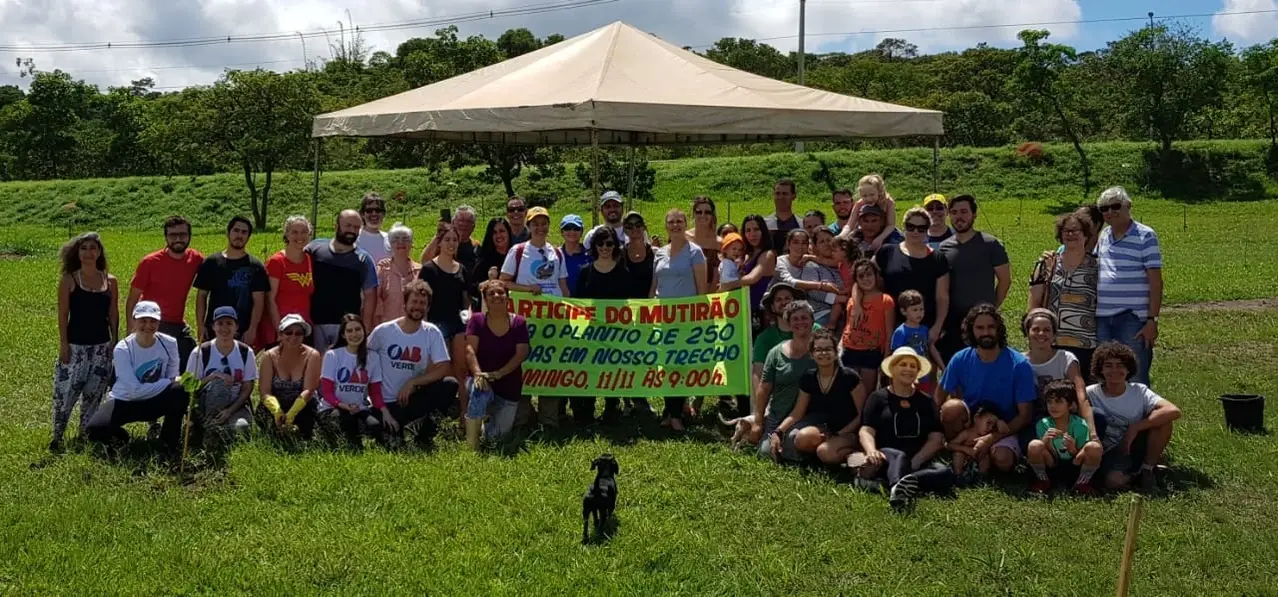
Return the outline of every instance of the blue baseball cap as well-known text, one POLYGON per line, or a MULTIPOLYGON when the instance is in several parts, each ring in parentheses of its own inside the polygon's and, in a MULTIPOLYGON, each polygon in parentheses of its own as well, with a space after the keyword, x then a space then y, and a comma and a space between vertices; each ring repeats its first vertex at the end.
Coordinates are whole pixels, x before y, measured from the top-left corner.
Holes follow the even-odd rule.
POLYGON ((561 219, 560 228, 561 230, 570 225, 574 225, 584 230, 584 224, 583 220, 579 215, 573 214, 568 214, 561 219))
POLYGON ((238 319, 236 310, 230 306, 223 306, 215 308, 213 315, 213 321, 215 322, 224 318, 238 319))

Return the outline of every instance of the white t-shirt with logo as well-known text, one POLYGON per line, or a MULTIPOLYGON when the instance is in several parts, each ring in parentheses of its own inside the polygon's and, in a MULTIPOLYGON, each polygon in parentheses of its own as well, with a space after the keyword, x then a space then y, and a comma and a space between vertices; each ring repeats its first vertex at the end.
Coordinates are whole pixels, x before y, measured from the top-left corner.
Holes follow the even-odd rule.
POLYGON ((234 380, 233 384, 230 389, 232 396, 238 396, 243 382, 258 380, 258 374, 254 354, 251 348, 246 351, 247 361, 241 359, 239 343, 233 344, 229 354, 222 354, 215 341, 210 347, 209 356, 209 363, 203 363, 201 350, 198 345, 189 356, 186 371, 200 379, 213 373, 230 373, 234 380))
POLYGON ((153 344, 149 347, 143 347, 137 344, 136 334, 132 334, 119 341, 113 351, 113 364, 116 374, 116 379, 109 392, 109 399, 126 401, 135 400, 144 400, 157 396, 170 386, 179 373, 179 359, 176 340, 168 335, 157 333, 153 344))
POLYGON ((513 247, 507 254, 500 274, 511 275, 515 284, 540 287, 542 294, 554 296, 563 296, 558 281, 567 279, 567 272, 564 262, 559 253, 551 244, 545 243, 541 248, 535 247, 530 241, 513 247), (521 245, 523 254, 516 273, 516 258, 521 245))
POLYGON ((399 326, 396 319, 377 326, 368 338, 368 349, 371 356, 374 352, 380 360, 383 396, 386 403, 395 403, 400 390, 408 380, 420 374, 436 363, 448 363, 449 359, 446 342, 440 330, 431 323, 423 321, 420 329, 411 334, 405 333, 399 326))
POLYGON ((356 247, 365 251, 372 257, 372 262, 374 265, 384 258, 391 256, 391 249, 389 244, 388 235, 386 231, 370 232, 362 229, 356 242, 356 247))
POLYGON ((369 350, 365 367, 358 367, 358 356, 343 347, 327 351, 322 360, 321 379, 334 383, 334 396, 323 396, 318 405, 318 410, 322 412, 333 408, 325 399, 332 398, 343 404, 353 404, 363 408, 368 408, 369 387, 373 384, 382 382, 381 360, 376 353, 369 350))

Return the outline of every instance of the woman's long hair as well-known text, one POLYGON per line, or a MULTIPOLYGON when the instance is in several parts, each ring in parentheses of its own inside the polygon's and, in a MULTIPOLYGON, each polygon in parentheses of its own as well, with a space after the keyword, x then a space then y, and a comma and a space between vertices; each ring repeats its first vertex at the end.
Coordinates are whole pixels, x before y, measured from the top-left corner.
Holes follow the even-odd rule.
POLYGON ((486 261, 493 259, 505 257, 505 253, 496 251, 494 240, 494 234, 497 226, 501 226, 505 228, 508 236, 508 243, 507 252, 513 244, 514 235, 507 221, 503 218, 498 217, 490 219, 487 225, 480 249, 480 261, 486 261))
POLYGON ((60 258, 62 265, 62 274, 67 275, 80 270, 81 266, 79 251, 82 245, 87 242, 96 243, 99 249, 99 256, 96 262, 96 268, 103 272, 107 272, 108 264, 104 246, 97 232, 86 232, 66 242, 60 250, 60 258))
POLYGON ((592 262, 599 258, 598 249, 599 243, 611 239, 614 244, 612 252, 612 259, 620 264, 619 253, 621 246, 618 242, 614 230, 608 226, 604 226, 595 229, 587 241, 590 245, 589 256, 592 262))
POLYGON ((760 253, 770 250, 774 250, 771 233, 763 216, 756 214, 746 215, 739 231, 745 244, 747 255, 755 255, 756 251, 760 253), (747 224, 752 221, 756 222, 761 232, 761 237, 759 245, 752 245, 745 233, 747 224))
POLYGON ((345 335, 349 323, 358 323, 364 330, 364 337, 357 349, 357 363, 360 368, 366 368, 368 351, 367 347, 369 331, 367 327, 360 316, 355 314, 344 315, 335 341, 331 348, 334 350, 341 348, 345 348, 348 344, 345 335))

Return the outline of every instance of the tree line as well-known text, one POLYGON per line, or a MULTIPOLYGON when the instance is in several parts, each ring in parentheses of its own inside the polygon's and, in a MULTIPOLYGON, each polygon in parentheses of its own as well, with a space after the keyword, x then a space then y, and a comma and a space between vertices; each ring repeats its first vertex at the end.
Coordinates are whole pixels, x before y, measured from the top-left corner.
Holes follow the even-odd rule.
MULTIPOLYGON (((254 215, 264 221, 274 172, 311 167, 310 123, 313 116, 419 87, 557 43, 562 35, 539 38, 526 29, 510 29, 494 40, 480 36, 460 37, 455 26, 401 43, 393 53, 372 50, 356 33, 333 44, 326 59, 291 72, 227 70, 215 84, 161 94, 150 78, 103 90, 60 70, 43 71, 35 61, 18 59, 18 66, 31 81, 26 91, 14 86, 0 86, 0 180, 15 180, 243 172, 254 215)), ((994 146, 1027 141, 1072 142, 1088 173, 1084 141, 1151 140, 1166 154, 1182 139, 1265 138, 1278 145, 1278 40, 1241 49, 1226 41, 1209 41, 1187 26, 1173 23, 1146 26, 1091 52, 1051 42, 1049 31, 1022 30, 1019 48, 1003 49, 982 44, 961 51, 924 55, 907 40, 891 38, 864 52, 805 55, 806 85, 830 91, 945 112, 947 146, 994 146)), ((321 158, 325 169, 483 166, 483 176, 515 193, 514 183, 526 169, 530 177, 562 175, 563 163, 582 160, 579 150, 428 143, 398 140, 352 139, 327 142, 321 158)), ((771 78, 796 81, 797 56, 751 39, 723 38, 702 53, 711 60, 771 78)), ((644 159, 744 151, 740 148, 672 148, 646 150, 644 159)), ((845 143, 840 146, 897 146, 921 143, 919 138, 845 143)), ((605 165, 614 176, 628 170, 623 162, 610 158, 605 165)))

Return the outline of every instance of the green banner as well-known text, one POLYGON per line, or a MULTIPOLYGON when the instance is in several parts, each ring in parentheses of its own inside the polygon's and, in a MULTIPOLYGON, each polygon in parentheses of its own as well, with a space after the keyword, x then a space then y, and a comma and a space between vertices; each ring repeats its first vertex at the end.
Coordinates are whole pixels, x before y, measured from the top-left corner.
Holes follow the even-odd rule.
POLYGON ((530 334, 530 354, 523 364, 524 394, 546 396, 659 397, 738 395, 750 394, 750 316, 747 289, 676 299, 593 300, 512 293, 511 310, 527 318, 530 334))

